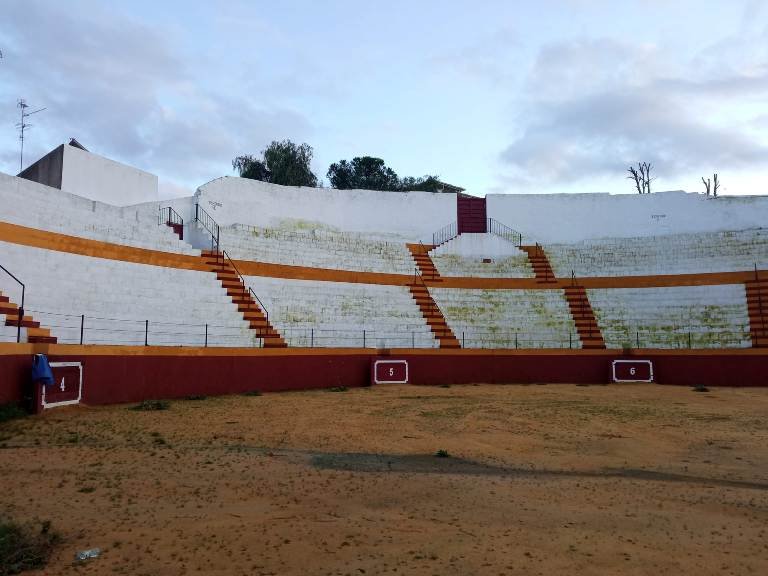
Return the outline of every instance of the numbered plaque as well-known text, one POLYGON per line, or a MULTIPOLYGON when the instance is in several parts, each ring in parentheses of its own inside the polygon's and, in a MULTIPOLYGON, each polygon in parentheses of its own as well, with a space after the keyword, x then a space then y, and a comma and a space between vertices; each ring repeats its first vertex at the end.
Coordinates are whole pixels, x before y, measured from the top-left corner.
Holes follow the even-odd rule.
POLYGON ((390 383, 398 383, 403 384, 408 383, 408 364, 406 360, 375 360, 373 364, 372 382, 375 384, 390 383))
POLYGON ((79 403, 82 395, 82 365, 78 362, 52 362, 50 365, 53 377, 53 384, 45 386, 41 385, 42 389, 41 394, 41 401, 43 408, 49 408, 74 404, 79 403))
POLYGON ((614 360, 612 366, 612 372, 613 382, 653 382, 653 368, 651 360, 614 360))

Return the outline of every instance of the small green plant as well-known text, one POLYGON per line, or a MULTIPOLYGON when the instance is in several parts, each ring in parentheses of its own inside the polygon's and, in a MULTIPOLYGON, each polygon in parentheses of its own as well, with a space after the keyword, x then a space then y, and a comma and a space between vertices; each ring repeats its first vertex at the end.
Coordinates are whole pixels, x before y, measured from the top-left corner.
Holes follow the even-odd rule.
POLYGON ((58 535, 51 531, 51 521, 41 521, 39 529, 34 525, 23 526, 6 518, 0 517, 0 576, 13 575, 29 570, 41 569, 47 564, 54 547, 60 540, 58 535))
POLYGON ((170 403, 165 400, 144 400, 135 406, 131 407, 132 410, 141 411, 153 411, 166 410, 170 409, 170 403))
POLYGON ((333 387, 329 388, 329 391, 332 392, 344 392, 348 391, 348 388, 345 386, 335 386, 337 387, 333 387))
POLYGON ((8 404, 0 405, 0 423, 20 418, 27 416, 27 413, 18 405, 14 403, 10 403, 8 404))
POLYGON ((449 388, 452 386, 449 384, 441 384, 440 387, 443 388, 449 388))
POLYGON ((698 392, 709 392, 709 389, 703 385, 700 384, 693 387, 693 391, 698 392))
POLYGON ((439 449, 435 454, 436 457, 441 458, 446 458, 450 457, 450 455, 448 451, 444 449, 439 449))
POLYGON ((262 392, 258 390, 251 390, 243 393, 243 396, 261 396, 262 394, 262 392))
POLYGON ((78 492, 86 494, 92 493, 95 491, 95 487, 91 486, 85 486, 79 489, 78 488, 78 492))
POLYGON ((186 397, 186 400, 193 401, 199 401, 206 400, 208 396, 204 395, 190 395, 186 397))
POLYGON ((626 355, 631 354, 633 349, 631 343, 625 342, 626 343, 622 343, 622 353, 626 355))

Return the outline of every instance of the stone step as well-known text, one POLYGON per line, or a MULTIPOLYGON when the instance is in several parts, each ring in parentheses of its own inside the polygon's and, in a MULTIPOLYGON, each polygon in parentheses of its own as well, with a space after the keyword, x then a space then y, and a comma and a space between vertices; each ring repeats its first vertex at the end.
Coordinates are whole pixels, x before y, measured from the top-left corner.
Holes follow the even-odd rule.
MULTIPOLYGON (((41 323, 34 321, 32 317, 25 315, 22 319, 21 325, 25 328, 39 328, 41 323)), ((18 327, 19 323, 18 317, 6 316, 6 320, 5 322, 6 326, 13 326, 18 327)))

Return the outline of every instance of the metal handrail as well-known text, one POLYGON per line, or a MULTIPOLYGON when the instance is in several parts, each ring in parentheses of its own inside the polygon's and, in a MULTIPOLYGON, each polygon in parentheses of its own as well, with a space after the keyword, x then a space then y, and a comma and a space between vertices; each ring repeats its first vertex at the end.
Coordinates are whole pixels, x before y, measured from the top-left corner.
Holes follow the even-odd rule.
POLYGON ((425 282, 423 277, 418 268, 419 267, 414 267, 414 286, 416 283, 416 277, 420 280, 422 285, 427 289, 427 294, 430 296, 431 304, 440 314, 444 318, 446 318, 439 306, 435 301, 431 294, 429 292, 429 288, 425 282))
POLYGON ((25 299, 25 284, 6 268, 0 264, 0 268, 4 271, 14 280, 21 286, 22 290, 22 295, 20 307, 18 309, 18 315, 17 338, 17 343, 20 343, 21 330, 23 322, 24 309, 25 299))
POLYGON ((519 232, 493 218, 488 217, 487 220, 487 227, 488 233, 494 234, 513 243, 518 247, 522 246, 522 234, 519 232))
POLYGON ((433 241, 432 243, 434 246, 438 246, 458 236, 458 231, 457 222, 452 222, 433 233, 433 241))
POLYGON ((175 224, 183 226, 184 222, 183 218, 170 206, 159 209, 161 217, 159 223, 160 224, 169 224, 167 225, 175 224), (167 210, 168 216, 163 220, 162 217, 167 210))
MULTIPOLYGON (((243 284, 243 287, 247 289, 250 294, 259 304, 264 312, 266 320, 269 321, 269 313, 266 307, 250 286, 246 283, 244 276, 240 273, 235 264, 225 249, 220 252, 221 255, 222 263, 224 263, 226 258, 229 262, 233 269, 236 273, 243 284)), ((219 257, 217 254, 217 261, 219 257)))
POLYGON ((219 251, 220 244, 219 240, 220 236, 220 227, 209 213, 197 203, 195 205, 195 221, 200 222, 207 231, 211 234, 212 240, 212 249, 219 251))

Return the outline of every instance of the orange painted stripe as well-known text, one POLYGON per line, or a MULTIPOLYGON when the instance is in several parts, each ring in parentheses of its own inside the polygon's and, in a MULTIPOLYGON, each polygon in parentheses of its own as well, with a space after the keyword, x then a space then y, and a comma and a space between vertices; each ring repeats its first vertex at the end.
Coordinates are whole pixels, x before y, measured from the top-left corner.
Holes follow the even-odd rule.
MULTIPOLYGON (((186 255, 120 245, 0 222, 0 241, 93 257, 175 268, 205 271, 209 270, 204 258, 186 255)), ((245 275, 307 280, 405 286, 413 281, 413 275, 328 269, 241 260, 235 260, 237 268, 245 275)), ((576 283, 587 288, 629 288, 736 284, 755 279, 755 271, 736 272, 608 277, 576 277, 576 283)), ((441 282, 424 281, 432 287, 479 289, 560 289, 572 285, 572 279, 558 279, 556 283, 540 284, 533 278, 501 278, 449 277, 443 276, 441 282)), ((760 277, 768 277, 768 270, 759 270, 760 277)))
POLYGON ((40 353, 58 356, 156 356, 179 357, 297 356, 343 356, 364 355, 373 357, 388 356, 513 356, 600 356, 630 358, 634 357, 673 356, 768 356, 768 349, 747 348, 729 349, 664 349, 634 349, 628 354, 618 349, 441 349, 394 349, 380 350, 369 348, 212 348, 196 347, 93 345, 0 343, 0 356, 19 355, 29 355, 40 353))

